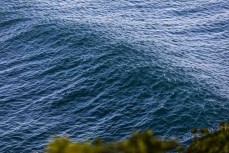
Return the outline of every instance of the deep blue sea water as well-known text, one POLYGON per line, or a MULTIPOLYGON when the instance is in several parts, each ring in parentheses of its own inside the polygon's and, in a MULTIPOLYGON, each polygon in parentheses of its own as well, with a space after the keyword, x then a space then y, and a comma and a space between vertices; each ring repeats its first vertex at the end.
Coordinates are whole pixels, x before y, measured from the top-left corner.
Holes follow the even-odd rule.
POLYGON ((152 129, 158 137, 167 138, 177 138, 184 144, 188 144, 192 137, 190 131, 192 127, 214 129, 220 121, 227 121, 229 117, 229 0, 124 0, 25 0, 0 0, 0 138, 0 153, 16 153, 43 152, 46 144, 53 135, 67 135, 74 140, 83 141, 98 136, 108 141, 121 140, 127 137, 135 130, 152 129))

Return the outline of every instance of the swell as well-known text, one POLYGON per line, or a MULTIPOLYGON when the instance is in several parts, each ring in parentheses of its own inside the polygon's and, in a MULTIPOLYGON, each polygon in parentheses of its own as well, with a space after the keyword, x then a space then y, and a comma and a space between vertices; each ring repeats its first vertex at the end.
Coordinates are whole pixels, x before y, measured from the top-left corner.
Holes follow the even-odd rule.
MULTIPOLYGON (((15 99, 22 101, 32 98, 34 102, 28 105, 39 111, 42 102, 42 108, 52 109, 54 112, 60 111, 58 108, 71 102, 68 107, 72 107, 77 100, 77 105, 82 103, 80 109, 74 108, 77 113, 83 111, 90 116, 97 110, 110 110, 103 113, 98 113, 96 117, 102 119, 108 117, 113 110, 123 107, 123 101, 134 102, 129 105, 137 110, 138 106, 144 106, 144 102, 149 99, 149 104, 151 109, 145 112, 151 112, 156 117, 159 110, 167 104, 166 111, 164 115, 168 118, 168 110, 173 111, 175 104, 183 104, 179 107, 181 110, 184 104, 191 105, 190 99, 194 99, 190 96, 197 96, 197 99, 207 101, 200 97, 206 97, 206 95, 214 95, 205 89, 204 84, 201 85, 196 78, 192 78, 182 69, 178 70, 174 67, 169 67, 169 63, 163 62, 163 59, 157 60, 151 53, 150 57, 146 57, 143 50, 136 50, 134 45, 127 44, 122 42, 117 42, 113 44, 106 40, 102 41, 102 36, 93 31, 80 32, 75 36, 71 33, 72 29, 66 30, 66 27, 62 28, 58 28, 52 25, 35 26, 33 29, 14 38, 10 41, 5 43, 9 51, 11 46, 17 46, 14 42, 28 40, 32 42, 30 47, 39 48, 39 50, 30 50, 30 55, 23 56, 24 59, 15 59, 3 66, 4 71, 2 71, 3 78, 21 78, 20 81, 28 83, 26 91, 19 91, 23 86, 14 87, 10 92, 17 94, 4 102, 9 102, 15 99), (50 52, 44 52, 43 46, 48 43, 57 45, 44 46, 50 52), (115 103, 115 106, 106 105, 106 101, 115 103), (59 43, 55 44, 58 37, 59 43), (197 91, 200 95, 193 94, 197 91), (159 104, 160 107, 153 108, 159 104), (47 102, 50 105, 43 105, 47 102), (122 104, 117 104, 120 100, 122 104), (41 41, 42 37, 42 43, 36 43, 41 41), (87 107, 82 108, 85 104, 87 107), (39 35, 36 35, 39 30, 39 35)), ((138 113, 133 116, 130 114, 135 110, 130 111, 125 115, 129 118, 137 118, 138 113)), ((144 127, 149 121, 145 123, 138 123, 135 127, 144 127)), ((20 50, 21 54, 26 54, 27 50, 20 50)), ((179 114, 179 109, 173 113, 174 115, 179 114)), ((219 99, 216 95, 212 99, 219 99)), ((126 125, 136 123, 133 121, 126 125)), ((151 116, 148 120, 152 120, 151 116)), ((24 43, 17 43, 21 45, 24 43)), ((7 86, 4 90, 6 92, 7 86)))
MULTIPOLYGON (((153 41, 141 42, 130 39, 126 40, 118 34, 112 32, 107 26, 94 24, 92 25, 75 22, 59 23, 60 20, 45 23, 41 23, 21 18, 2 22, 1 25, 7 29, 23 25, 25 21, 30 25, 14 35, 8 35, 2 39, 0 49, 0 105, 2 109, 0 117, 2 123, 0 127, 2 132, 0 141, 5 142, 0 150, 15 150, 24 152, 34 150, 42 150, 43 144, 47 142, 50 135, 57 134, 67 134, 78 140, 84 140, 98 135, 107 140, 122 139, 129 135, 134 130, 152 129, 159 135, 165 137, 173 135, 179 138, 185 142, 191 139, 189 130, 194 127, 208 126, 210 128, 214 127, 215 121, 223 120, 228 117, 228 96, 220 94, 215 84, 208 80, 201 80, 201 68, 194 68, 186 63, 179 63, 182 57, 170 50, 156 45, 153 41), (12 146, 12 142, 17 145, 12 146)), ((200 27, 199 31, 192 31, 199 34, 204 30, 200 27)))

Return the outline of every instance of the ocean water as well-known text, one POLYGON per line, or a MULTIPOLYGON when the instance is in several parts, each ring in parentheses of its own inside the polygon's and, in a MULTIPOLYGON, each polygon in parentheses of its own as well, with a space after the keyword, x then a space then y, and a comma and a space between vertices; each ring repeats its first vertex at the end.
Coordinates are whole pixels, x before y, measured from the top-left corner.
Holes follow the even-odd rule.
POLYGON ((68 135, 72 139, 78 141, 84 141, 98 136, 108 141, 123 140, 135 130, 139 131, 151 128, 159 138, 177 138, 186 146, 192 138, 190 131, 192 127, 214 129, 220 121, 227 121, 229 117, 229 0, 149 0, 145 1, 139 0, 52 0, 1 0, 0 11, 0 153, 15 153, 44 152, 46 142, 51 140, 53 135, 68 135))

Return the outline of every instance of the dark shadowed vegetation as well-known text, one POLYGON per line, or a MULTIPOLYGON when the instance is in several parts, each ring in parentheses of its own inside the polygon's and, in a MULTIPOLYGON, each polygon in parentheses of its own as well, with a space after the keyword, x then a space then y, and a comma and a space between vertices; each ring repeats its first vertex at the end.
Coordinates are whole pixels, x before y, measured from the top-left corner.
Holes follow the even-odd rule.
POLYGON ((139 132, 134 132, 130 137, 125 140, 118 142, 113 142, 107 143, 96 137, 92 142, 84 142, 80 143, 78 142, 74 142, 70 140, 66 137, 58 137, 54 138, 52 142, 47 145, 46 153, 163 153, 170 152, 193 153, 229 153, 229 123, 222 123, 217 130, 211 132, 206 129, 193 129, 192 132, 194 135, 192 144, 191 144, 185 148, 181 146, 177 140, 169 139, 166 140, 157 138, 155 136, 150 130, 138 133, 139 132))

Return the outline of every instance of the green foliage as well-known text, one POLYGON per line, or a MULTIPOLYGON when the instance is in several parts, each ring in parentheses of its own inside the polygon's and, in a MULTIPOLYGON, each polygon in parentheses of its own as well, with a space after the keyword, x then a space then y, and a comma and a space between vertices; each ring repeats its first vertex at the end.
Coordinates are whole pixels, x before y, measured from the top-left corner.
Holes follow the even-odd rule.
POLYGON ((213 132, 209 132, 207 129, 193 129, 191 132, 194 134, 193 143, 185 149, 180 145, 177 141, 169 139, 170 140, 164 140, 156 138, 153 133, 149 130, 140 133, 134 132, 130 137, 123 141, 119 142, 107 143, 103 142, 98 138, 94 139, 92 143, 87 142, 79 143, 70 141, 67 137, 60 137, 54 138, 54 140, 48 144, 46 153, 164 153, 170 151, 174 151, 175 149, 179 152, 186 153, 229 153, 229 123, 222 123, 219 128, 219 129, 213 132), (202 136, 198 137, 197 138, 197 134, 202 136))
POLYGON ((178 145, 178 143, 174 140, 161 140, 156 138, 151 131, 148 130, 140 133, 135 132, 129 138, 121 142, 105 143, 98 139, 95 139, 91 144, 87 142, 80 143, 72 142, 67 138, 66 137, 62 138, 55 138, 52 142, 48 144, 47 149, 47 153, 165 153, 163 152, 174 150, 178 145))
POLYGON ((221 123, 219 129, 214 132, 211 133, 206 129, 193 130, 195 134, 199 133, 203 136, 200 137, 194 136, 193 142, 194 143, 189 146, 188 147, 186 151, 188 153, 229 153, 229 123, 221 123))
POLYGON ((149 131, 147 131, 140 133, 133 133, 131 137, 124 141, 118 144, 118 152, 125 153, 163 153, 167 151, 173 150, 178 146, 178 142, 177 142, 174 140, 162 140, 155 138, 155 137, 152 132, 148 130, 149 131))

